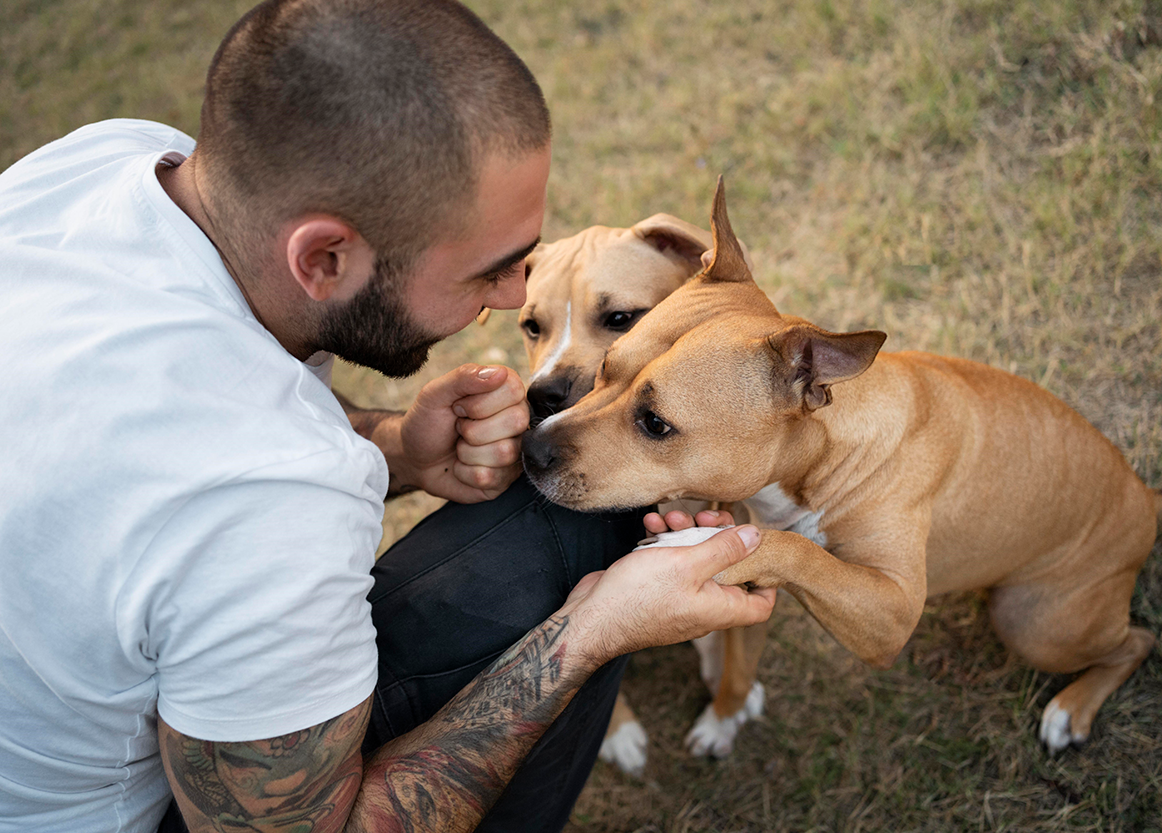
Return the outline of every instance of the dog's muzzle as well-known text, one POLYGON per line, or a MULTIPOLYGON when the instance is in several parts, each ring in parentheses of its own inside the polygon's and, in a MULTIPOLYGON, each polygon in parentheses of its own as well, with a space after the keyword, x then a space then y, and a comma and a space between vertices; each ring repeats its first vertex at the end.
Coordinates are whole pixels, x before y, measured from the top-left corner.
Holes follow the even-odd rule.
POLYGON ((534 425, 572 406, 593 388, 593 380, 573 369, 559 371, 550 376, 534 381, 527 390, 527 399, 529 404, 531 421, 534 425))
POLYGON ((558 457, 556 446, 546 437, 546 432, 530 429, 522 436, 521 447, 525 470, 535 481, 540 477, 547 475, 557 461, 558 457))

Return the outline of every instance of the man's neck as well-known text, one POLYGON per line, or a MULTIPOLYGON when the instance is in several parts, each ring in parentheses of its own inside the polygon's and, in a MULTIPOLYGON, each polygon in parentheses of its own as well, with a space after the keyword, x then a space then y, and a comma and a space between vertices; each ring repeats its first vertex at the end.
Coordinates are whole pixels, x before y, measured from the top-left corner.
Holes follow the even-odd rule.
POLYGON ((228 242, 228 237, 218 228, 202 194, 197 175, 197 158, 196 153, 177 166, 162 165, 157 168, 156 175, 163 189, 170 198, 200 229, 215 247, 226 269, 238 287, 255 317, 292 355, 304 360, 315 350, 293 342, 279 332, 277 309, 262 303, 261 293, 253 292, 248 286, 248 281, 243 279, 244 268, 228 242))

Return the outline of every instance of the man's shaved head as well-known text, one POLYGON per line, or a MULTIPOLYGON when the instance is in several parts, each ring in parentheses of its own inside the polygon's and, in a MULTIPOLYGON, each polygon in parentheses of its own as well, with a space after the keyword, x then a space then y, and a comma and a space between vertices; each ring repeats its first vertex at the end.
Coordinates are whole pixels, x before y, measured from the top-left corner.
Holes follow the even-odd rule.
POLYGON ((365 238, 391 272, 406 269, 437 236, 456 231, 473 200, 481 159, 497 152, 515 158, 549 144, 550 119, 539 87, 524 63, 470 11, 453 0, 267 0, 243 17, 226 36, 210 65, 196 157, 209 188, 209 203, 220 232, 225 227, 244 245, 257 245, 273 236, 286 221, 314 212, 344 219, 365 238))

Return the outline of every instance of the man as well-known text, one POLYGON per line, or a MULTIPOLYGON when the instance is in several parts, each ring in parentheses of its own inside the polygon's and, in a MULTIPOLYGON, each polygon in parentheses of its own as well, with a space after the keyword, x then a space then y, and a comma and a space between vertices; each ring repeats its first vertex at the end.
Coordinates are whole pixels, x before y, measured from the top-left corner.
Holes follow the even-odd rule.
MULTIPOLYGON (((527 423, 522 384, 511 369, 467 365, 430 383, 405 415, 343 410, 328 388, 332 353, 397 376, 416 371, 431 344, 468 324, 482 307, 514 308, 523 304, 523 259, 539 239, 549 162, 549 122, 540 91, 519 58, 454 0, 271 0, 251 12, 230 31, 210 66, 198 143, 161 124, 122 120, 88 126, 32 154, 0 175, 0 339, 8 357, 0 373, 0 492, 0 830, 37 831, 278 830, 560 829, 594 759, 626 652, 768 618, 775 593, 718 587, 709 578, 758 543, 753 528, 725 531, 699 547, 624 553, 640 533, 638 514, 589 518, 543 504, 519 476, 518 439, 527 423), (452 500, 373 565, 389 471, 391 492, 420 488, 452 500)), ((668 521, 649 514, 646 529, 660 532, 668 521)))

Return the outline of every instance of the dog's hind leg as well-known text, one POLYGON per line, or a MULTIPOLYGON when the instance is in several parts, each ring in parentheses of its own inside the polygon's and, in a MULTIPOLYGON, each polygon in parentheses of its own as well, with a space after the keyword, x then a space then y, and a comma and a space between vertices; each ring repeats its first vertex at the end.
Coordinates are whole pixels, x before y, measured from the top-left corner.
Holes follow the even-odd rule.
POLYGON ((1133 672, 1149 653, 1155 643, 1155 636, 1141 627, 1129 627, 1122 643, 1091 666, 1077 679, 1055 696, 1045 708, 1040 725, 1039 737, 1052 755, 1071 744, 1080 744, 1088 738, 1093 720, 1099 707, 1133 672))
MULTIPOLYGON (((762 713, 764 698, 763 686, 756 679, 758 663, 767 640, 767 623, 763 622, 746 628, 736 628, 710 635, 717 638, 717 645, 721 646, 721 669, 717 677, 717 685, 708 685, 714 695, 714 701, 707 706, 686 737, 686 746, 694 755, 724 757, 730 753, 739 729, 744 723, 762 713)), ((705 678, 706 660, 703 656, 703 673, 705 678)))
POLYGON ((599 757, 608 763, 612 763, 624 772, 635 777, 641 777, 647 760, 647 736, 626 698, 624 692, 619 690, 607 731, 599 751, 599 757))
POLYGON ((1129 624, 1129 608, 1136 576, 1151 547, 1153 535, 1130 534, 1098 554, 1090 546, 1070 554, 1068 560, 1082 559, 1091 575, 1067 569, 1059 570, 1060 579, 1043 575, 1027 583, 994 588, 989 602, 993 625, 1003 642, 1037 669, 1052 673, 1082 673, 1047 704, 1040 723, 1040 738, 1051 755, 1088 738, 1094 717, 1103 702, 1130 676, 1156 644, 1154 634, 1129 624))

